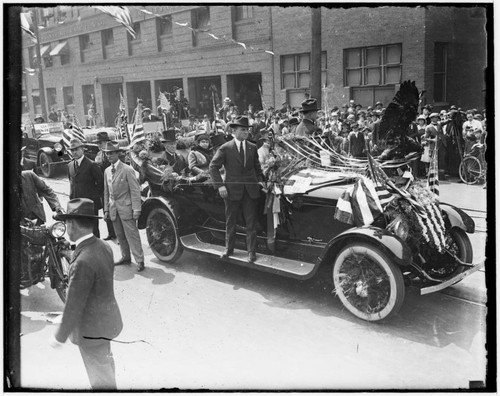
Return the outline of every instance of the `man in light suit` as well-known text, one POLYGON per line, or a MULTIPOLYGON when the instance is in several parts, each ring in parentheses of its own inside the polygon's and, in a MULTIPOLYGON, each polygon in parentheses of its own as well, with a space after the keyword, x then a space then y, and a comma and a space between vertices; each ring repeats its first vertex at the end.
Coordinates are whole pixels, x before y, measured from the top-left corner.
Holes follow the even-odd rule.
MULTIPOLYGON (((94 203, 95 216, 102 207, 101 198, 103 191, 103 176, 102 171, 98 165, 84 155, 84 144, 78 139, 71 139, 69 149, 74 159, 68 163, 68 176, 70 183, 70 199, 79 198, 87 198, 92 200, 94 203)), ((98 221, 97 216, 94 220, 94 225, 93 232, 96 237, 100 237, 98 221)))
POLYGON ((95 237, 92 233, 93 224, 96 217, 92 200, 83 198, 69 200, 67 208, 67 214, 59 214, 55 218, 66 222, 68 236, 71 241, 75 242, 76 246, 71 262, 69 273, 69 285, 61 323, 50 341, 51 346, 58 349, 69 337, 73 344, 78 345, 91 385, 93 389, 116 389, 115 365, 109 342, 119 335, 123 326, 121 315, 114 293, 113 282, 113 274, 114 270, 112 250, 108 244, 95 237))
POLYGON ((236 232, 236 224, 239 213, 243 211, 246 227, 246 239, 248 255, 248 261, 251 263, 256 261, 257 231, 257 206, 261 188, 264 178, 259 159, 256 145, 247 141, 249 134, 249 122, 247 116, 239 116, 229 126, 233 131, 234 139, 224 144, 219 148, 210 164, 209 168, 212 179, 225 203, 226 225, 226 250, 220 258, 228 258, 234 251, 236 232), (220 171, 224 165, 226 176, 223 182, 220 171))
POLYGON ((115 263, 115 265, 131 264, 130 249, 138 265, 137 272, 144 270, 144 255, 137 224, 141 211, 141 203, 140 186, 135 174, 133 168, 119 160, 119 154, 122 150, 117 142, 107 142, 103 149, 111 164, 104 172, 104 219, 109 218, 113 221, 113 226, 119 242, 122 256, 120 260, 115 263))

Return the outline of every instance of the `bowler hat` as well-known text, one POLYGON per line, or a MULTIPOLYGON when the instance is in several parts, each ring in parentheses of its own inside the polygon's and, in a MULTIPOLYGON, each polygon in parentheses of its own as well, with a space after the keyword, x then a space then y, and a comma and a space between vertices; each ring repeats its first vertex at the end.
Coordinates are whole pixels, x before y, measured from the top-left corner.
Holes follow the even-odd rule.
POLYGON ((248 117, 244 116, 237 116, 234 121, 228 124, 231 127, 235 127, 239 126, 248 128, 249 126, 249 124, 248 117))
POLYGON ((103 131, 96 133, 96 142, 99 142, 110 141, 110 139, 108 133, 104 131, 103 131))
POLYGON ((176 130, 174 129, 170 129, 162 131, 162 135, 160 139, 163 142, 175 142, 176 140, 176 130))
POLYGON ((70 140, 70 143, 69 150, 75 149, 79 147, 83 146, 83 143, 78 139, 74 138, 70 140))
POLYGON ((113 152, 120 151, 124 150, 120 147, 119 143, 114 141, 107 141, 102 151, 107 152, 113 152))
POLYGON ((305 100, 301 103, 301 108, 298 110, 301 112, 305 112, 316 111, 320 110, 317 106, 317 100, 314 98, 310 98, 305 100))
POLYGON ((65 220, 69 218, 81 218, 98 219, 103 217, 95 215, 94 210, 94 203, 91 199, 85 198, 76 198, 69 201, 67 205, 67 212, 55 215, 53 219, 60 220, 65 220))
POLYGON ((222 145, 222 144, 226 143, 227 140, 225 134, 221 134, 214 135, 210 138, 211 144, 213 147, 217 147, 222 145))

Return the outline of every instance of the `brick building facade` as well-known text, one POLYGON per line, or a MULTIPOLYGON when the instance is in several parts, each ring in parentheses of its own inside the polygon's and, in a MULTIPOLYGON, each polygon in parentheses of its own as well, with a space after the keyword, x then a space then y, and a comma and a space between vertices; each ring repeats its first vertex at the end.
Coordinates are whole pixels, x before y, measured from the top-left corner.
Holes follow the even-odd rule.
MULTIPOLYGON (((79 120, 84 120, 89 108, 93 103, 104 125, 113 125, 121 93, 125 97, 130 117, 138 97, 155 112, 159 90, 171 92, 176 87, 182 88, 195 114, 213 114, 213 107, 228 95, 242 111, 251 103, 257 109, 267 106, 278 108, 286 101, 293 106, 298 106, 308 91, 310 82, 311 12, 308 7, 228 6, 155 6, 145 7, 162 18, 139 11, 139 7, 129 7, 137 36, 136 40, 109 16, 94 8, 79 6, 62 6, 38 9, 40 30, 43 78, 47 111, 54 106, 76 114, 79 120), (185 26, 196 28, 195 33, 185 26)), ((438 108, 455 104, 464 108, 483 107, 485 86, 483 69, 486 64, 486 7, 395 7, 322 8, 321 63, 324 108, 343 104, 352 99, 366 107, 379 100, 386 104, 390 101, 400 82, 408 79, 415 80, 419 88, 427 90, 424 100, 438 108)), ((39 85, 36 73, 25 73, 23 77, 23 93, 26 117, 41 112, 39 85)), ((23 63, 26 68, 36 69, 38 65, 34 43, 23 34, 23 63)))

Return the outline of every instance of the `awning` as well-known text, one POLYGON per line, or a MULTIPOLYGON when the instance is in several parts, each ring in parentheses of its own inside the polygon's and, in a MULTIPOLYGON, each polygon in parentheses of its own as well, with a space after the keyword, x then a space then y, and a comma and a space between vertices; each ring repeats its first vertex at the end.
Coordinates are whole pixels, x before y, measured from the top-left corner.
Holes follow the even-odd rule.
POLYGON ((67 41, 65 41, 57 44, 57 46, 51 51, 49 55, 52 56, 58 56, 66 54, 68 49, 67 45, 67 41))
MULTIPOLYGON (((44 45, 40 50, 41 58, 50 56, 48 52, 46 52, 50 49, 50 45, 44 45)), ((35 52, 34 58, 38 57, 37 56, 35 52)))

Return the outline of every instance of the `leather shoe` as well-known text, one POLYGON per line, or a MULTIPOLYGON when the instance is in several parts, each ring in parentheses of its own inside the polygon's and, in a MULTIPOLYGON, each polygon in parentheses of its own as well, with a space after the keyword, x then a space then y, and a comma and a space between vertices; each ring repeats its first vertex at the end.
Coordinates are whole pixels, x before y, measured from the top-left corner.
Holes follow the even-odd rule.
POLYGON ((112 240, 116 238, 116 236, 113 236, 109 235, 103 239, 105 241, 112 240))
POLYGON ((130 258, 126 259, 128 258, 122 258, 113 264, 116 266, 123 265, 129 265, 131 264, 131 260, 130 258))
POLYGON ((225 259, 230 258, 228 257, 234 253, 234 250, 232 249, 226 249, 223 254, 222 253, 220 257, 221 259, 225 259))
POLYGON ((250 263, 254 263, 256 260, 256 256, 255 252, 250 252, 248 255, 248 262, 250 263))
POLYGON ((138 265, 137 272, 140 272, 144 270, 145 268, 144 262, 139 262, 138 265))

